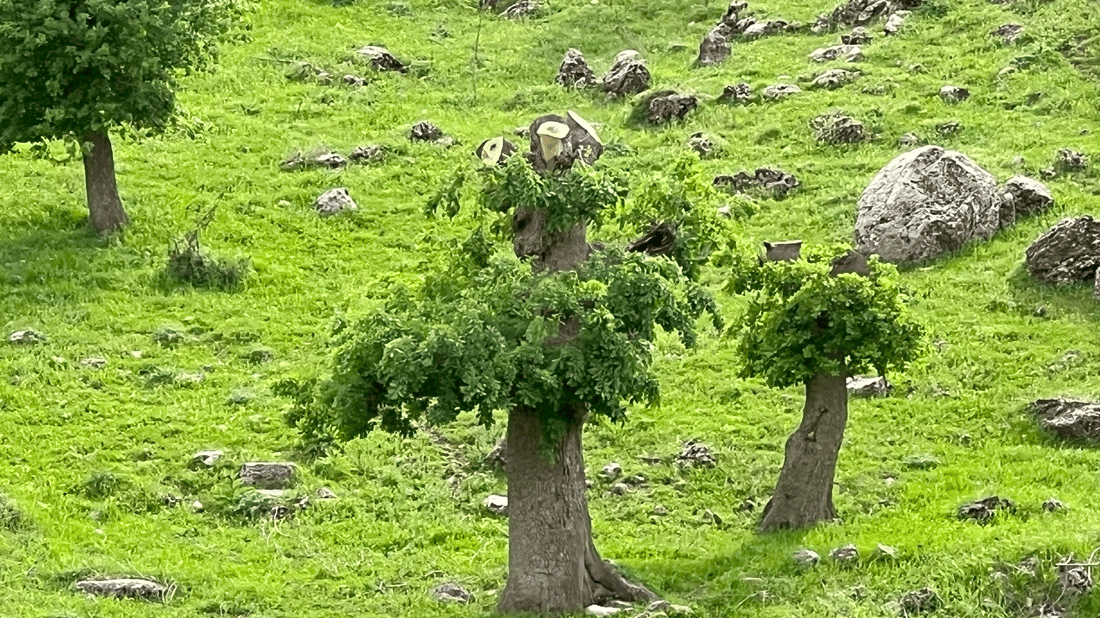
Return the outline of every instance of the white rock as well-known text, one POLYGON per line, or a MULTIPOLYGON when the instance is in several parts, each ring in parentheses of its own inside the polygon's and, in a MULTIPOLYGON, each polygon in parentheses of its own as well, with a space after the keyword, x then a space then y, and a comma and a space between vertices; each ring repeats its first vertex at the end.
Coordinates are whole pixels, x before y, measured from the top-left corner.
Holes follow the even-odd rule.
POLYGON ((351 210, 357 210, 357 206, 346 188, 337 188, 327 191, 316 199, 314 203, 314 208, 322 215, 328 216, 351 210))
POLYGON ((585 608, 585 614, 592 616, 612 616, 622 611, 620 608, 608 607, 597 605, 591 605, 585 608))
POLYGON ((493 514, 504 515, 507 513, 508 501, 508 497, 494 494, 487 497, 483 502, 483 506, 493 514))

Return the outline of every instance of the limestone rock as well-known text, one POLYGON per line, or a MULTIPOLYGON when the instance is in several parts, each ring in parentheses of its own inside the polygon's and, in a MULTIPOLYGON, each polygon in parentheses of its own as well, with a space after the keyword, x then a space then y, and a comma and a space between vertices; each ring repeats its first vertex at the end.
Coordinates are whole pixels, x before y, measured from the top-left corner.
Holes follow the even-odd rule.
POLYGON ((683 119, 688 113, 696 108, 698 104, 698 98, 691 95, 680 95, 673 91, 660 91, 647 98, 645 102, 647 109, 646 119, 653 124, 663 124, 676 120, 683 119))
POLYGON ((430 595, 434 600, 444 603, 454 603, 465 604, 470 602, 473 597, 471 593, 461 586, 455 583, 447 582, 437 586, 430 591, 430 595))
POLYGON ((385 154, 384 148, 379 145, 367 145, 357 147, 350 153, 349 158, 352 162, 361 164, 378 162, 384 158, 385 154))
POLYGON ((998 230, 1000 225, 1000 194, 994 177, 963 154, 934 146, 925 146, 897 157, 877 174, 860 198, 855 231, 856 250, 866 255, 877 254, 885 261, 895 263, 914 263, 934 258, 959 248, 971 240, 987 240, 998 230))
POLYGON ((603 78, 603 89, 612 98, 638 94, 648 89, 650 84, 651 76, 643 60, 638 52, 633 50, 626 50, 619 53, 608 72, 603 78))
POLYGON ((585 88, 594 85, 596 81, 596 77, 579 50, 570 48, 566 53, 560 65, 556 78, 556 82, 564 87, 585 88))
POLYGON ((809 549, 800 549, 792 555, 793 560, 800 566, 805 567, 811 567, 817 564, 820 560, 820 556, 815 552, 809 549))
POLYGON ((783 20, 771 20, 764 22, 756 22, 744 29, 741 33, 742 37, 749 40, 780 33, 787 31, 790 24, 783 20))
POLYGON ((491 513, 497 515, 507 515, 508 497, 494 494, 487 497, 483 502, 483 506, 491 513))
POLYGON ((854 376, 847 378, 846 384, 849 395, 857 397, 876 397, 885 396, 889 394, 893 387, 891 383, 884 377, 879 376, 873 377, 862 377, 854 376))
POLYGON ((865 27, 855 27, 849 34, 841 36, 841 40, 844 45, 864 45, 870 43, 873 39, 865 27))
POLYGON ((337 499, 337 495, 333 491, 327 487, 321 487, 316 491, 316 495, 318 499, 323 500, 333 500, 337 499))
POLYGON ((379 46, 369 45, 359 49, 357 53, 369 62, 375 69, 383 71, 394 71, 404 73, 408 71, 408 65, 395 57, 387 48, 379 46))
POLYGON ((503 17, 510 19, 520 19, 536 15, 542 8, 540 4, 534 0, 521 0, 513 4, 500 14, 503 17))
POLYGON ((223 451, 217 450, 210 450, 206 451, 201 451, 194 454, 191 460, 192 466, 201 465, 207 467, 212 467, 221 459, 224 454, 223 451))
POLYGON ((1002 203, 1000 223, 1003 228, 1013 224, 1018 217, 1028 216, 1042 212, 1054 206, 1054 200, 1048 188, 1041 183, 1025 176, 1016 176, 1007 181, 1002 190, 1002 203))
POLYGON ((903 26, 906 19, 909 15, 909 11, 897 11, 891 14, 884 25, 884 34, 888 36, 896 35, 899 30, 903 26))
POLYGON ((862 123, 840 112, 835 112, 816 117, 811 123, 811 127, 815 130, 817 141, 833 145, 858 143, 865 141, 870 137, 862 123))
POLYGON ((964 88, 951 85, 945 85, 940 90, 939 95, 942 100, 946 103, 952 104, 961 102, 969 98, 970 92, 964 88))
POLYGON ((726 85, 718 98, 718 102, 722 103, 737 104, 746 104, 751 102, 753 98, 753 94, 752 87, 746 83, 741 83, 734 85, 726 85))
POLYGON ((1067 148, 1063 148, 1058 151, 1053 168, 1057 172, 1073 172, 1085 169, 1088 165, 1088 157, 1081 153, 1067 148))
POLYGON ((610 462, 601 469, 601 476, 608 479, 615 479, 622 475, 622 468, 617 462, 610 462))
POLYGON ((283 171, 295 171, 318 168, 337 169, 343 167, 347 164, 347 160, 341 155, 334 152, 323 151, 310 154, 304 154, 297 151, 279 165, 283 171))
POLYGON ((956 121, 949 121, 944 123, 940 123, 935 126, 937 132, 944 136, 951 136, 957 134, 962 129, 962 125, 956 121))
POLYGON ((1022 25, 1014 23, 1006 23, 991 32, 992 35, 1001 38, 1004 43, 1008 45, 1015 43, 1025 28, 1022 25))
POLYGON ((861 47, 857 45, 839 45, 826 48, 820 48, 811 53, 809 57, 812 61, 820 63, 830 61, 841 59, 849 63, 858 62, 864 59, 861 47))
POLYGON ((776 197, 783 197, 800 186, 800 181, 792 175, 778 169, 760 167, 751 175, 743 169, 734 175, 722 175, 715 177, 713 182, 715 186, 724 188, 731 192, 750 193, 760 189, 776 197))
POLYGON ((585 615, 601 617, 612 616, 621 612, 620 608, 602 606, 593 604, 585 608, 585 615))
POLYGON ((915 147, 920 145, 924 142, 920 137, 913 133, 906 133, 899 138, 899 145, 905 147, 915 147))
POLYGON ((715 467, 716 463, 713 455, 708 446, 694 440, 690 440, 685 443, 681 452, 677 457, 678 462, 689 465, 711 468, 715 467))
POLYGON ((361 87, 366 86, 367 82, 365 78, 352 74, 345 74, 342 79, 345 84, 350 86, 361 87))
POLYGON ((619 482, 614 484, 609 488, 609 492, 614 495, 625 495, 630 492, 630 487, 624 483, 619 482))
POLYGON ((428 121, 420 121, 413 125, 409 133, 409 139, 413 141, 418 141, 437 142, 445 136, 439 127, 428 121))
POLYGON ((815 26, 815 33, 821 33, 833 28, 842 27, 865 26, 880 17, 888 14, 894 10, 894 5, 887 0, 851 0, 845 4, 839 6, 829 15, 824 15, 818 18, 818 22, 815 26))
POLYGON ((811 87, 832 90, 837 89, 855 80, 860 74, 855 71, 850 71, 838 68, 829 70, 822 73, 816 77, 811 82, 811 87))
POLYGON ((47 338, 42 333, 29 329, 13 332, 9 337, 9 342, 15 345, 31 345, 45 342, 47 338))
POLYGON ((1042 505, 1043 510, 1050 513, 1059 512, 1065 510, 1065 506, 1059 499, 1052 497, 1046 500, 1042 505))
POLYGON ((1088 281, 1093 280, 1100 267, 1100 222, 1087 215, 1082 217, 1064 219, 1036 239, 1026 251, 1025 264, 1032 277, 1044 283, 1053 284, 1088 281))
POLYGON ((700 43, 698 56, 696 60, 696 66, 702 67, 718 65, 730 56, 731 51, 729 40, 735 34, 733 25, 725 22, 721 22, 711 29, 700 43))
POLYGON ((1029 411, 1038 418, 1040 426, 1047 431, 1062 438, 1087 440, 1096 443, 1100 443, 1100 403, 1093 403, 1063 399, 1041 399, 1030 404, 1029 411))
POLYGON ((797 86, 792 84, 781 83, 768 86, 763 90, 762 95, 765 100, 774 101, 780 100, 799 93, 803 91, 797 86))
POLYGON ((829 558, 834 561, 840 563, 850 563, 858 560, 859 556, 859 552, 856 546, 852 544, 850 544, 836 548, 829 553, 829 558))
POLYGON ((714 153, 716 147, 713 141, 707 135, 701 133, 696 133, 689 137, 688 146, 702 158, 706 158, 710 156, 714 153))
POLYGON ((940 607, 941 601, 939 597, 931 588, 926 587, 919 590, 908 592, 902 596, 899 602, 903 615, 907 616, 912 614, 933 612, 940 607))
POLYGON ((151 600, 162 600, 169 591, 168 587, 152 580, 135 578, 118 578, 114 579, 90 580, 79 581, 74 584, 76 588, 90 595, 118 598, 133 598, 151 600))
POLYGON ((284 462, 250 462, 242 465, 238 475, 243 484, 254 486, 261 489, 285 489, 293 483, 296 475, 296 469, 294 463, 284 462))
POLYGON ((316 199, 313 206, 321 215, 328 216, 337 214, 345 211, 356 210, 357 206, 346 188, 340 188, 330 189, 316 199))
POLYGON ((991 496, 986 498, 962 505, 958 510, 957 514, 960 519, 970 519, 982 524, 991 522, 1000 512, 1014 512, 1016 508, 1015 503, 1011 500, 995 496, 991 496))

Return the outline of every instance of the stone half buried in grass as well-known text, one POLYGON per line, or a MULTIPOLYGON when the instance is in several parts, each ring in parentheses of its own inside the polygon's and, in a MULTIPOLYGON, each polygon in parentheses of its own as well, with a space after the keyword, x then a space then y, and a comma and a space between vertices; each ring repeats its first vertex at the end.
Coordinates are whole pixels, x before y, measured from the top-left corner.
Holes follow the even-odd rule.
POLYGON ((357 210, 358 208, 347 189, 342 187, 338 187, 327 191, 317 198, 313 205, 315 210, 323 216, 332 216, 347 211, 357 210))
POLYGON ((849 544, 830 551, 829 558, 833 561, 839 564, 852 564, 859 560, 859 552, 857 547, 853 544, 849 544))
POLYGON ((1053 207, 1055 203, 1050 191, 1044 184, 1025 176, 1015 176, 1007 181, 1002 189, 1001 226, 1006 227, 1013 225, 1018 217, 1029 216, 1043 212, 1053 207))
POLYGON ((903 616, 907 616, 917 614, 934 612, 942 605, 942 601, 935 591, 928 587, 905 593, 901 598, 899 602, 900 607, 903 616))
POLYGON ((485 498, 482 503, 485 509, 492 514, 501 516, 505 516, 507 514, 508 504, 508 500, 507 496, 492 494, 485 498))
POLYGON ((597 80, 592 70, 587 63, 581 51, 571 47, 564 55, 555 82, 567 88, 585 88, 595 85, 597 80))
POLYGON ((292 485, 296 476, 296 468, 293 463, 285 462, 249 462, 243 464, 239 472, 239 477, 242 483, 262 489, 285 489, 292 485))
POLYGON ((430 591, 430 596, 435 600, 442 603, 452 603, 467 604, 473 600, 473 595, 467 590, 459 584, 451 582, 447 582, 438 585, 430 591))
POLYGON ((826 48, 820 48, 811 53, 809 57, 812 61, 820 63, 837 60, 843 60, 850 63, 862 61, 864 58, 861 47, 857 45, 838 45, 826 48))
POLYGON ((765 88, 762 93, 762 99, 769 101, 777 101, 803 92, 798 86, 792 84, 782 83, 770 85, 765 88))
POLYGON ((108 579, 83 580, 75 583, 77 589, 90 595, 117 598, 130 598, 157 601, 163 600, 169 595, 172 588, 152 580, 137 578, 112 578, 108 579))
POLYGON ((634 95, 643 92, 650 87, 651 75, 639 53, 634 50, 624 50, 617 55, 614 63, 602 80, 602 88, 607 94, 609 98, 615 98, 634 95))
POLYGON ((853 376, 846 379, 846 385, 849 395, 855 397, 884 397, 890 394, 894 386, 884 377, 880 376, 867 377, 853 376))
POLYGON ((1046 284, 1062 284, 1078 282, 1093 282, 1100 267, 1100 221, 1087 215, 1075 218, 1067 218, 1062 220, 1039 237, 1026 249, 1025 262, 1027 270, 1034 279, 1046 284))
POLYGON ((366 60, 376 69, 382 71, 392 71, 404 73, 408 72, 408 65, 397 58, 385 47, 373 45, 366 45, 355 52, 361 57, 366 60))
POLYGON ((713 454, 708 446, 694 440, 690 440, 684 444, 682 451, 677 457, 677 462, 681 464, 696 467, 714 468, 716 464, 713 454))
POLYGON ((359 146, 353 149, 348 158, 354 163, 361 164, 375 163, 382 160, 385 156, 385 150, 382 145, 370 145, 359 146))
POLYGON ((866 141, 871 137, 862 123, 841 112, 837 111, 815 117, 811 122, 811 126, 814 130, 818 142, 831 145, 854 144, 866 141))
POLYGON ((696 109, 699 102, 698 97, 691 95, 682 95, 670 90, 655 92, 645 96, 638 102, 638 110, 635 115, 643 115, 647 123, 656 125, 664 124, 677 120, 681 120, 690 112, 696 109))
POLYGON ((41 333, 28 329, 13 332, 8 338, 10 343, 16 345, 32 345, 46 342, 47 338, 41 333))
POLYGON ((1029 407, 1030 412, 1038 418, 1040 426, 1045 430, 1061 438, 1080 439, 1100 444, 1100 403, 1059 399, 1043 399, 1033 402, 1029 407))
POLYGON ((732 84, 725 86, 717 101, 721 103, 740 105, 744 105, 752 102, 754 98, 753 90, 750 84, 742 82, 737 84, 732 84))
POLYGON ((1012 500, 995 496, 991 496, 986 498, 962 505, 958 510, 957 514, 959 519, 976 521, 981 524, 991 523, 1003 513, 1015 513, 1016 505, 1012 500))
POLYGON ((791 556, 795 563, 802 567, 806 568, 814 566, 820 562, 820 556, 812 550, 808 549, 799 549, 791 556))

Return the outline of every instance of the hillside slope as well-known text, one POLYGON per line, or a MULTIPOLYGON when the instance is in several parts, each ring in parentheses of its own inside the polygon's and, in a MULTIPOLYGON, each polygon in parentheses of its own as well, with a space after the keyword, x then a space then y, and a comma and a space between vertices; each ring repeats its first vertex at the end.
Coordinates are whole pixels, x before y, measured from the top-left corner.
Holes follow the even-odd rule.
MULTIPOLYGON (((723 155, 700 164, 713 175, 774 164, 802 180, 800 190, 783 201, 761 200, 744 233, 759 240, 851 241, 857 200, 874 173, 902 151, 897 139, 909 132, 969 155, 1002 181, 1020 172, 1037 177, 1062 147, 1093 155, 1092 168, 1048 181, 1058 207, 902 276, 934 344, 888 398, 854 401, 837 477, 837 506, 843 521, 798 533, 756 536, 759 511, 778 475, 784 440, 798 421, 802 394, 740 379, 732 340, 709 329, 693 351, 668 341, 660 345, 661 408, 635 410, 625 426, 594 425, 586 438, 594 528, 601 551, 661 594, 703 616, 894 616, 904 592, 931 585, 950 617, 1031 615, 990 576, 996 565, 1038 556, 1048 583, 1053 562, 1071 553, 1082 559, 1100 545, 1100 451, 1042 436, 1023 407, 1038 397, 1066 395, 1100 399, 1100 308, 1087 287, 1048 289, 1030 283, 1018 268, 1029 242, 1064 216, 1100 213, 1100 75, 1097 70, 1100 5, 1090 0, 995 4, 979 0, 932 0, 916 10, 896 37, 884 37, 876 24, 859 80, 836 91, 809 91, 776 103, 730 106, 713 101, 727 84, 793 82, 822 69, 807 54, 838 42, 839 33, 778 35, 734 44, 731 59, 716 67, 692 70, 697 44, 726 8, 715 2, 552 0, 544 16, 514 23, 451 0, 362 0, 339 6, 313 0, 264 0, 256 5, 248 40, 226 48, 217 72, 183 79, 184 121, 165 137, 117 143, 120 191, 135 225, 122 237, 104 243, 85 232, 82 167, 15 154, 0 156, 0 336, 29 327, 49 337, 35 346, 0 345, 0 488, 22 516, 19 526, 0 504, 0 616, 184 617, 477 616, 489 613, 506 575, 506 523, 485 513, 482 498, 504 491, 503 478, 481 462, 502 432, 465 423, 406 440, 377 434, 325 459, 302 454, 271 386, 285 376, 323 372, 332 324, 374 305, 391 282, 411 282, 445 260, 449 241, 464 237, 464 221, 424 218, 423 203, 481 140, 569 108, 597 123, 609 150, 604 162, 646 174, 664 167, 694 132, 706 131, 727 143, 723 155), (656 87, 696 92, 709 99, 682 123, 647 130, 629 126, 630 105, 554 85, 556 68, 568 47, 580 48, 599 74, 621 49, 637 49, 648 61, 656 87), (256 272, 239 292, 197 291, 162 277, 168 243, 189 228, 196 208, 220 207, 203 243, 215 252, 250 256, 256 272), (297 460, 303 473, 291 496, 312 496, 310 506, 286 520, 273 520, 262 500, 233 481, 241 462, 297 460), (88 574, 146 575, 175 584, 175 597, 163 604, 84 598, 70 584, 88 574), (325 145, 343 153, 372 142, 391 147, 384 162, 337 171, 281 172, 278 165, 288 154, 325 145), (897 560, 799 570, 789 556, 803 546, 823 553, 851 542, 867 557, 879 543, 898 548, 897 560), (879 134, 873 142, 840 148, 817 144, 809 122, 841 108, 879 134), (983 527, 954 518, 959 504, 993 494, 1013 498, 1022 511, 983 527), (413 64, 409 74, 373 73, 349 60, 358 46, 379 42, 413 64), (297 61, 369 77, 363 88, 295 81, 285 74, 297 61), (361 208, 344 216, 320 219, 310 206, 317 194, 346 186, 361 208), (411 124, 428 118, 461 143, 451 150, 405 140, 411 124), (700 439, 715 452, 716 468, 682 469, 672 461, 688 439, 700 439), (597 472, 612 460, 646 483, 624 496, 612 495, 597 472), (427 592, 444 580, 460 582, 476 597, 470 605, 440 606, 427 592), (1017 44, 1007 46, 989 32, 1010 21, 1026 26, 1017 44), (967 87, 972 97, 952 107, 936 96, 945 83, 967 87), (226 453, 212 469, 188 467, 193 453, 212 448, 226 453), (1039 504, 1054 495, 1069 508, 1045 514, 1039 504), (963 129, 945 138, 934 127, 952 120, 963 129), (314 498, 322 486, 338 495, 333 502, 314 498)), ((772 0, 749 5, 757 16, 811 22, 833 2, 772 0)), ((1100 598, 1094 591, 1076 615, 1097 616, 1100 598)), ((728 319, 738 316, 738 298, 719 297, 728 319)), ((725 274, 713 269, 706 278, 718 291, 725 274)))

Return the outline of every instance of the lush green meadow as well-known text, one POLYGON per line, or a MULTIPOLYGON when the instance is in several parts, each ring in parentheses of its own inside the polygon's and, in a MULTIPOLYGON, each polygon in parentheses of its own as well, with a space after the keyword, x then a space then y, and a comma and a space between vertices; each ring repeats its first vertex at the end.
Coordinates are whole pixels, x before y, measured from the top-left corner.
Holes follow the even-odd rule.
MULTIPOLYGON (((695 350, 667 338, 658 345, 662 406, 633 410, 625 425, 593 424, 585 438, 596 544, 632 576, 700 616, 894 616, 902 593, 930 585, 944 602, 937 616, 1034 616, 994 581, 997 567, 1037 555, 1049 582, 1054 561, 1071 553, 1082 560, 1100 545, 1100 450, 1046 438, 1024 408, 1037 397, 1100 397, 1100 306, 1089 287, 1045 288, 1029 282, 1019 266, 1029 243, 1062 217, 1100 213, 1100 6, 1094 0, 1021 1, 929 0, 893 38, 874 28, 859 80, 837 91, 809 91, 779 102, 737 107, 714 102, 725 84, 792 82, 823 69, 806 58, 813 49, 838 43, 838 34, 776 36, 734 44, 732 58, 716 68, 692 69, 698 42, 726 9, 716 0, 552 0, 542 17, 513 23, 454 0, 361 0, 342 6, 314 0, 259 0, 245 38, 225 47, 216 72, 181 78, 182 121, 162 137, 116 140, 120 191, 134 224, 106 242, 86 231, 83 168, 57 145, 49 161, 23 151, 0 157, 0 432, 0 492, 21 516, 0 503, 0 618, 252 616, 258 618, 353 616, 476 616, 490 613, 506 577, 506 521, 484 512, 482 498, 505 491, 503 476, 482 462, 503 431, 466 422, 403 439, 378 433, 320 459, 304 452, 272 387, 281 379, 324 373, 332 325, 376 306, 393 283, 412 283, 447 262, 450 248, 469 231, 469 219, 425 218, 423 205, 480 141, 569 108, 596 123, 609 148, 601 163, 627 169, 641 180, 687 149, 688 136, 703 130, 726 142, 721 156, 699 163, 710 175, 770 164, 796 175, 803 186, 787 200, 758 200, 755 214, 737 225, 755 240, 851 241, 858 197, 876 172, 899 153, 905 132, 965 153, 1003 181, 1020 172, 1037 178, 1064 146, 1093 156, 1092 168, 1048 180, 1057 207, 901 277, 931 342, 927 354, 906 373, 890 376, 896 387, 891 397, 854 401, 837 477, 838 522, 795 533, 756 535, 760 509, 778 476, 784 441, 800 419, 802 393, 739 378, 734 335, 705 327, 695 350), (682 123, 651 129, 628 126, 631 105, 554 85, 556 68, 569 47, 578 47, 599 74, 621 49, 640 50, 658 87, 702 94, 706 101, 682 123), (202 243, 221 256, 250 256, 254 272, 238 291, 197 290, 164 277, 168 244, 191 227, 196 211, 219 205, 202 243), (287 520, 250 516, 264 506, 234 479, 241 462, 295 460, 302 473, 293 495, 310 496, 327 486, 339 499, 317 500, 287 520), (70 585, 89 573, 150 576, 176 585, 175 595, 164 604, 86 598, 70 585), (385 161, 333 171, 282 172, 278 164, 291 153, 325 146, 343 153, 372 142, 389 147, 385 161), (879 135, 869 143, 837 148, 816 143, 809 121, 830 109, 844 109, 879 135), (993 494, 1014 499, 1021 511, 984 526, 955 519, 958 505, 993 494), (790 555, 803 546, 823 554, 851 542, 862 551, 859 566, 798 569, 790 555), (408 74, 376 73, 352 60, 355 48, 381 43, 413 66, 408 74), (366 87, 304 83, 285 76, 295 60, 369 79, 366 87), (347 186, 360 210, 324 219, 310 207, 316 195, 347 186), (688 439, 704 441, 717 455, 714 469, 680 468, 673 460, 688 439), (625 495, 612 495, 598 470, 612 460, 647 483, 625 495), (408 128, 426 118, 460 142, 451 149, 406 140, 408 128), (444 580, 461 583, 476 596, 470 605, 440 605, 427 592, 444 580), (8 346, 7 334, 27 327, 46 334, 45 344, 8 346), (1018 44, 1007 46, 989 32, 1007 21, 1026 26, 1018 44), (214 469, 189 468, 192 453, 211 448, 226 452, 214 469), (970 100, 947 106, 936 94, 945 83, 968 87, 970 100), (896 560, 869 560, 879 543, 898 548, 896 560), (1064 512, 1045 514, 1039 505, 1053 495, 1068 505, 1064 512), (950 120, 964 128, 945 138, 934 127, 950 120)), ((758 16, 810 22, 833 1, 763 0, 749 4, 758 16)), ((743 305, 721 291, 727 273, 713 267, 704 274, 732 324, 743 305)), ((1100 614, 1100 593, 1092 592, 1075 615, 1100 614)))

